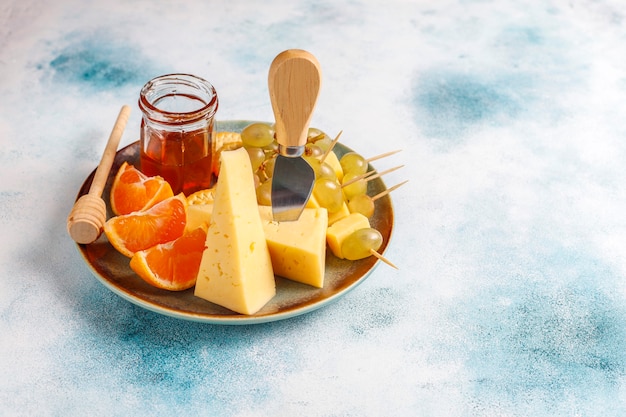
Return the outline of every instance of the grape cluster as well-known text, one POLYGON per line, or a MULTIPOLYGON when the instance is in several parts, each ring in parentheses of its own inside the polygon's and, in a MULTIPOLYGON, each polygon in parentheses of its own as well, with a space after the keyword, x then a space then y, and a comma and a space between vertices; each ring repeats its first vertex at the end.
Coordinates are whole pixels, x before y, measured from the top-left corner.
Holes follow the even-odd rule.
MULTIPOLYGON (((358 212, 369 218, 373 215, 375 207, 373 198, 367 195, 367 174, 368 162, 359 154, 355 152, 346 153, 339 161, 340 168, 332 166, 324 159, 328 152, 332 152, 333 140, 321 130, 314 128, 309 128, 303 157, 311 166, 316 174, 312 192, 312 196, 319 206, 327 209, 329 216, 342 210, 345 206, 350 213, 358 212)), ((241 132, 241 142, 249 155, 254 175, 258 205, 271 205, 271 181, 278 152, 278 144, 275 138, 273 126, 267 123, 257 122, 245 127, 241 132)), ((342 244, 342 251, 346 259, 353 260, 361 259, 372 255, 372 251, 377 251, 383 243, 382 235, 374 227, 354 231, 342 244)))

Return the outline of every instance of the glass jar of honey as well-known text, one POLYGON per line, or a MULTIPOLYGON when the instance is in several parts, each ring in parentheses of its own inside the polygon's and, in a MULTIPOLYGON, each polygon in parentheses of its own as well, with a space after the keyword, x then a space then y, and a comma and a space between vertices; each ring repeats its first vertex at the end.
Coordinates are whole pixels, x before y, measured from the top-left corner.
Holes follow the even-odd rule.
POLYGON ((218 107, 218 98, 214 87, 204 79, 188 74, 169 74, 152 79, 140 90, 139 107, 142 112, 140 135, 140 155, 141 171, 148 176, 160 176, 169 182, 175 194, 183 192, 187 195, 199 190, 209 188, 213 185, 217 174, 213 172, 213 157, 215 146, 213 139, 214 117, 218 107))

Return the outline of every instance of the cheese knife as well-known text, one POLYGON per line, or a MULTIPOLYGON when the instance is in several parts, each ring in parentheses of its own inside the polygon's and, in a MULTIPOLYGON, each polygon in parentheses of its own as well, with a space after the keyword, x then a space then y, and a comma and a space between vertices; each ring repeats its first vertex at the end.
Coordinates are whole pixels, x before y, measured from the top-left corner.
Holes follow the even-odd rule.
POLYGON ((269 92, 275 119, 275 129, 276 139, 279 145, 279 153, 276 160, 272 181, 271 193, 272 213, 275 221, 294 221, 298 219, 310 197, 315 179, 314 169, 302 158, 305 148, 309 126, 318 97, 321 83, 321 73, 319 63, 313 55, 306 51, 298 49, 289 49, 278 54, 271 64, 268 77, 269 92))

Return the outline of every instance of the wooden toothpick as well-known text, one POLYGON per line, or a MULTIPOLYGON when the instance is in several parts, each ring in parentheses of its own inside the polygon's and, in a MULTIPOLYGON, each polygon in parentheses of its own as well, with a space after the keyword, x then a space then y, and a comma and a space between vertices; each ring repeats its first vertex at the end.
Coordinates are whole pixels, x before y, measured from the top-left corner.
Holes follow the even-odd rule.
POLYGON ((397 270, 400 269, 390 261, 380 254, 379 253, 372 249, 370 249, 370 253, 377 258, 397 270))
POLYGON ((372 201, 375 201, 380 198, 388 194, 394 190, 398 188, 408 182, 408 180, 406 180, 394 186, 387 189, 372 197, 372 201))
POLYGON ((329 146, 329 147, 320 159, 320 164, 324 162, 326 158, 333 149, 336 144, 338 141, 343 131, 340 131, 336 137, 331 143, 329 146))
POLYGON ((397 153, 401 151, 402 150, 396 150, 388 152, 371 157, 365 160, 368 163, 385 157, 390 156, 397 153))
POLYGON ((347 186, 363 179, 369 181, 396 170, 405 166, 401 165, 381 172, 376 174, 376 171, 370 171, 360 175, 342 184, 342 188, 347 186))

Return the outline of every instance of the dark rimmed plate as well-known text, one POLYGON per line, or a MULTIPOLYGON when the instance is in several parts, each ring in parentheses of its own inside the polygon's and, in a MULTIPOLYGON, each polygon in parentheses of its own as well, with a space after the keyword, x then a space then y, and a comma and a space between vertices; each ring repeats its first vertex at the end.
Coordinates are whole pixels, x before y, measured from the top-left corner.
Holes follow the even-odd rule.
MULTIPOLYGON (((180 292, 171 292, 153 287, 146 283, 133 272, 129 265, 129 259, 115 250, 103 234, 97 241, 88 245, 76 245, 84 260, 98 280, 116 294, 141 307, 170 317, 207 323, 233 325, 262 323, 286 319, 310 312, 334 302, 361 283, 369 276, 380 261, 373 256, 357 261, 338 260, 329 250, 326 257, 326 271, 324 288, 319 289, 276 276, 277 295, 255 315, 242 315, 194 296, 193 289, 180 292)), ((388 195, 376 200, 376 212, 370 220, 372 226, 381 232, 384 244, 378 251, 382 254, 387 246, 392 233, 394 218, 391 201, 388 195)), ((102 196, 107 204, 107 218, 112 216, 109 204, 109 194, 113 179, 122 163, 126 161, 139 167, 139 143, 135 142, 118 151, 102 196)), ((222 131, 240 131, 253 121, 225 121, 217 123, 217 130, 222 131)), ((368 182, 368 194, 375 195, 387 189, 382 180, 378 178, 368 182)), ((95 168, 85 181, 77 197, 87 193, 95 172, 95 168)), ((339 157, 352 150, 339 143, 333 148, 339 157)))

